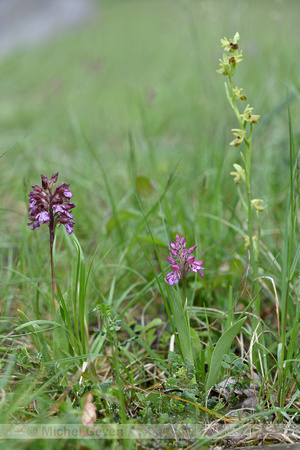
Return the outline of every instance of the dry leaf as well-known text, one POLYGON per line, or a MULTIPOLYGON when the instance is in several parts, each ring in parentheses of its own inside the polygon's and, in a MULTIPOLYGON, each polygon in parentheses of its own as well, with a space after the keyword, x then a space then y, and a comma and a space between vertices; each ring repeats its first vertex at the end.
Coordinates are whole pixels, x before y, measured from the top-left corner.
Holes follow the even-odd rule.
POLYGON ((82 424, 88 426, 88 427, 92 427, 96 421, 96 407, 92 401, 93 401, 93 397, 92 393, 88 393, 86 397, 83 409, 82 416, 82 424))

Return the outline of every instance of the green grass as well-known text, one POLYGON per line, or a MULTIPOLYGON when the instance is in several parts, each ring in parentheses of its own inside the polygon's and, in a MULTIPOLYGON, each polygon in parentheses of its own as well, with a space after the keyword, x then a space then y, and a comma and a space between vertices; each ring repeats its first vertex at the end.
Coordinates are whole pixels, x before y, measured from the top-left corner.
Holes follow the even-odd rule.
MULTIPOLYGON (((255 126, 252 151, 252 189, 254 198, 263 198, 269 206, 261 216, 261 248, 257 269, 265 284, 261 294, 261 316, 265 347, 256 347, 262 353, 262 367, 256 358, 256 370, 263 378, 261 393, 265 409, 256 411, 256 419, 299 422, 299 227, 297 198, 299 194, 298 167, 299 129, 298 1, 251 1, 126 0, 96 2, 97 12, 89 25, 30 49, 20 50, 0 61, 1 153, 13 148, 0 160, 1 379, 0 423, 81 423, 87 392, 93 392, 93 402, 97 407, 97 423, 191 422, 195 416, 199 424, 224 414, 223 404, 207 397, 204 387, 210 370, 210 378, 220 382, 229 374, 236 377, 235 365, 212 376, 213 349, 222 335, 247 307, 247 320, 242 329, 243 341, 239 335, 230 348, 251 366, 251 317, 254 289, 243 237, 248 232, 236 188, 229 173, 233 163, 240 163, 239 148, 228 147, 232 139, 231 128, 237 128, 236 120, 226 100, 223 76, 215 73, 222 55, 219 39, 240 32, 243 57, 235 82, 243 89, 256 113, 261 115, 258 125, 255 126), (161 271, 168 271, 167 248, 176 233, 186 236, 188 246, 197 245, 197 259, 205 259, 205 278, 188 276, 187 297, 192 306, 192 327, 196 329, 198 355, 195 365, 199 384, 196 395, 189 381, 190 367, 167 357, 172 333, 169 295, 161 271), (74 196, 75 231, 80 247, 62 230, 57 233, 56 270, 64 316, 54 317, 50 270, 49 239, 46 225, 32 232, 27 226, 27 197, 32 185, 40 184, 40 173, 48 176, 59 171, 59 182, 69 183, 74 196), (147 184, 148 196, 136 189, 136 177, 145 176, 154 188, 147 184), (196 406, 165 396, 163 390, 175 388, 186 392, 168 395, 182 396, 196 406), (108 303, 111 315, 100 318, 95 312, 99 304, 108 303), (113 321, 112 330, 102 337, 103 323, 122 318, 121 329, 113 321), (23 325, 17 311, 21 310, 33 323, 23 325), (59 366, 52 362, 53 354, 65 355, 59 366), (52 360, 45 364, 45 346, 52 360), (90 363, 83 374, 80 371, 85 360, 90 363), (64 329, 74 349, 70 352, 64 329), (181 367, 179 377, 171 364, 181 367), (147 399, 147 389, 156 388, 147 399), (290 98, 290 123, 287 98, 290 98), (154 320, 154 328, 146 328, 154 320)), ((47 441, 47 448, 64 448, 66 441, 47 441)), ((82 445, 97 449, 104 441, 81 441, 82 445)), ((43 449, 44 441, 23 442, 43 449)), ((79 440, 70 441, 71 448, 79 448, 79 440)), ((23 445, 19 442, 7 441, 12 448, 23 445)), ((118 446, 118 441, 106 442, 105 446, 118 446)), ((124 440, 126 446, 134 448, 134 442, 124 440)))

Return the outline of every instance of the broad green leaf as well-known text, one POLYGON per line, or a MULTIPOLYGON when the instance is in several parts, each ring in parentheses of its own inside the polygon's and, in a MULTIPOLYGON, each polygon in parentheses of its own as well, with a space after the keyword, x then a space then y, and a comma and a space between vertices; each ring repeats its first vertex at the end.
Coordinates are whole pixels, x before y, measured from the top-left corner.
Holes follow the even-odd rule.
POLYGON ((147 177, 143 176, 138 176, 135 181, 135 186, 138 193, 144 196, 150 196, 153 192, 154 188, 153 184, 147 177))
POLYGON ((146 331, 154 327, 160 326, 164 324, 164 323, 160 318, 156 318, 151 321, 151 322, 144 326, 140 325, 137 325, 135 328, 135 332, 140 331, 146 331))
POLYGON ((184 362, 187 358, 192 364, 194 364, 189 325, 187 322, 185 312, 183 308, 181 299, 179 295, 175 289, 171 288, 170 290, 172 298, 172 307, 174 318, 175 325, 178 333, 179 341, 181 348, 182 356, 184 362))
POLYGON ((222 334, 215 347, 213 352, 211 361, 207 380, 206 385, 206 391, 216 384, 218 377, 222 361, 223 361, 223 356, 228 353, 229 350, 234 339, 241 329, 243 325, 247 318, 245 317, 235 323, 228 329, 222 334))

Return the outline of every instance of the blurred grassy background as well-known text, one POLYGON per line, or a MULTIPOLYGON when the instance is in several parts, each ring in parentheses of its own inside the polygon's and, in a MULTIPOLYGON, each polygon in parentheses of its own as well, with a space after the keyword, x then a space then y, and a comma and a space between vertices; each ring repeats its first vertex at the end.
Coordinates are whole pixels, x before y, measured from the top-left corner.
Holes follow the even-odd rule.
MULTIPOLYGON (((108 235, 106 225, 111 216, 112 207, 99 166, 86 144, 83 134, 88 138, 106 173, 118 210, 139 210, 134 193, 134 174, 147 176, 155 184, 154 192, 141 200, 146 211, 157 201, 174 167, 178 164, 175 179, 152 219, 151 224, 156 235, 167 245, 171 232, 179 232, 196 239, 200 246, 198 254, 210 254, 206 259, 207 289, 213 291, 223 261, 231 262, 239 253, 244 254, 242 238, 221 223, 207 218, 202 214, 213 214, 243 229, 235 186, 229 173, 234 162, 240 162, 239 150, 228 146, 232 138, 231 131, 237 124, 225 96, 224 77, 216 73, 222 53, 220 37, 232 37, 238 30, 244 59, 238 70, 236 84, 243 88, 255 113, 262 116, 254 131, 254 190, 256 198, 263 198, 269 206, 264 216, 264 242, 276 256, 280 249, 280 230, 282 225, 289 177, 289 143, 286 101, 288 90, 291 96, 293 121, 298 145, 300 45, 299 0, 255 0, 251 2, 208 0, 109 0, 95 2, 96 10, 92 23, 40 46, 16 52, 0 61, 0 93, 1 152, 17 144, 1 161, 1 227, 2 267, 9 265, 32 277, 49 277, 49 268, 46 227, 32 233, 26 225, 27 198, 31 185, 40 183, 40 173, 49 175, 59 171, 59 182, 68 182, 74 195, 76 228, 75 232, 89 258, 99 241, 102 247, 101 255, 114 243, 118 243, 111 255, 112 262, 120 252, 120 240, 115 229, 108 235)), ((145 274, 140 263, 144 258, 137 246, 126 262, 145 274)), ((122 224, 125 241, 131 238, 138 223, 134 219, 122 224)), ((99 274, 95 276, 95 287, 99 282, 99 274)))

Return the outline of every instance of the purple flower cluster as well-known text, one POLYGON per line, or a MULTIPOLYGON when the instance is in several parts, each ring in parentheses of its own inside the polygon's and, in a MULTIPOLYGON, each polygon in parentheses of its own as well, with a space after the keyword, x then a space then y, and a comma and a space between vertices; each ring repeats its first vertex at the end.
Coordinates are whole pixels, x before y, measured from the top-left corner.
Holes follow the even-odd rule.
POLYGON ((45 175, 41 175, 42 182, 42 186, 38 185, 33 186, 33 190, 29 195, 29 210, 28 217, 31 222, 27 224, 29 226, 33 225, 31 229, 33 230, 41 225, 41 223, 48 223, 51 230, 54 230, 57 224, 59 223, 64 225, 68 233, 72 233, 75 224, 73 215, 69 212, 76 206, 72 203, 70 203, 70 199, 73 195, 69 189, 69 184, 63 183, 57 186, 53 193, 52 190, 58 178, 58 173, 52 175, 50 181, 45 175))
POLYGON ((169 250, 172 256, 172 257, 167 256, 168 261, 172 264, 172 271, 167 276, 165 280, 171 285, 179 283, 179 279, 186 277, 188 271, 199 272, 202 277, 204 277, 202 271, 205 268, 201 266, 205 261, 195 261, 195 256, 190 256, 197 246, 194 246, 186 250, 186 239, 176 234, 176 241, 171 241, 169 250))

